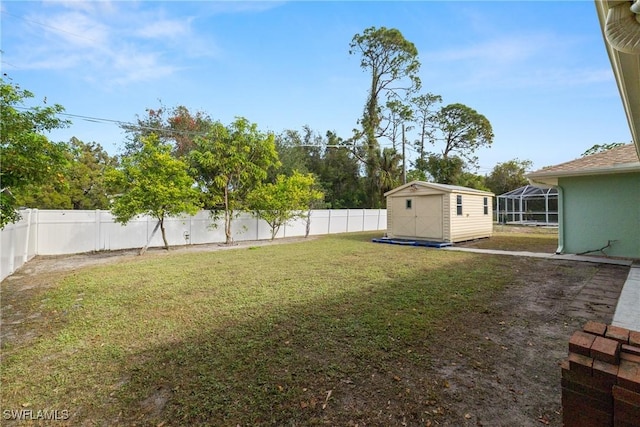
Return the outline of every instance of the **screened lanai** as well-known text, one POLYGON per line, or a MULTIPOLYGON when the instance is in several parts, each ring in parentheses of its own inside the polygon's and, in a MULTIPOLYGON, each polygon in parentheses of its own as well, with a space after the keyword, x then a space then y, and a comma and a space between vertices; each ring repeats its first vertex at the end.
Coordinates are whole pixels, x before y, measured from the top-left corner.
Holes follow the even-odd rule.
POLYGON ((498 222, 505 223, 539 225, 558 225, 558 193, 556 188, 543 188, 530 185, 527 185, 498 196, 496 208, 498 222))

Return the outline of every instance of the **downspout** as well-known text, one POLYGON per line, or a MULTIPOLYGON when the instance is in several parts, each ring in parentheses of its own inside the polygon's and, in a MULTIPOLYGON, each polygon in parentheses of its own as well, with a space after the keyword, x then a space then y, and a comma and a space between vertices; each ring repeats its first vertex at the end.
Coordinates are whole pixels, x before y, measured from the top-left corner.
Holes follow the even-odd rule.
POLYGON ((564 200, 563 189, 560 185, 556 185, 558 192, 558 247, 556 250, 556 254, 562 254, 564 250, 564 200))
POLYGON ((604 28, 605 37, 608 42, 615 50, 629 54, 640 54, 640 0, 633 1, 621 1, 609 8, 606 18, 606 22, 604 28))

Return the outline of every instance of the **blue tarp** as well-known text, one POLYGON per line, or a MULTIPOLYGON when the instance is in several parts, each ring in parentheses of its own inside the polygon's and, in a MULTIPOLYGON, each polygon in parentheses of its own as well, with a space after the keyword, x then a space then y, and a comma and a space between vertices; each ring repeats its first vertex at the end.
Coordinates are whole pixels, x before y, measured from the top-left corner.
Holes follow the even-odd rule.
POLYGON ((381 238, 375 238, 371 240, 376 243, 383 243, 399 245, 414 246, 432 247, 439 248, 450 246, 453 244, 449 242, 439 242, 420 240, 401 239, 381 238))

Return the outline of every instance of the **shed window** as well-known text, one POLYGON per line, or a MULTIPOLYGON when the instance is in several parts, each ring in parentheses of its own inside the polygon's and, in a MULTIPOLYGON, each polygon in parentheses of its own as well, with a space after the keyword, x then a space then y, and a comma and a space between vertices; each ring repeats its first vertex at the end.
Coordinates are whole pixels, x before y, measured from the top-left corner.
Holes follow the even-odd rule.
POLYGON ((484 197, 483 202, 484 215, 488 215, 488 197, 484 197))
POLYGON ((406 203, 405 205, 408 210, 412 209, 412 199, 406 199, 406 203))
POLYGON ((457 195, 456 198, 456 203, 457 215, 461 215, 463 214, 462 201, 462 195, 457 195))

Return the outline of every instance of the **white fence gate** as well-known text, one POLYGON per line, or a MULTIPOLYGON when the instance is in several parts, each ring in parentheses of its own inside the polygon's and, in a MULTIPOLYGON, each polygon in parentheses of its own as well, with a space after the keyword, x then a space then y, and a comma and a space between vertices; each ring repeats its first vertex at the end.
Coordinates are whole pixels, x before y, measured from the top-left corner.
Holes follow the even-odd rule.
MULTIPOLYGON (((59 255, 89 252, 140 248, 145 245, 157 222, 153 217, 141 216, 131 221, 125 226, 115 222, 110 211, 98 210, 46 210, 28 209, 21 212, 23 218, 17 223, 7 225, 0 233, 0 281, 36 255, 59 255)), ((386 209, 345 209, 341 210, 311 210, 309 235, 316 235, 364 231, 386 230, 386 209)), ((169 218, 164 221, 168 243, 172 246, 197 244, 220 243, 225 241, 223 221, 219 220, 214 228, 209 211, 200 211, 197 215, 180 218, 169 218)), ((238 241, 271 239, 270 228, 265 222, 248 213, 243 213, 232 222, 233 240, 238 241)), ((289 223, 281 228, 276 238, 306 236, 307 223, 303 218, 289 223)), ((160 247, 164 245, 159 231, 151 241, 150 247, 160 247)))

